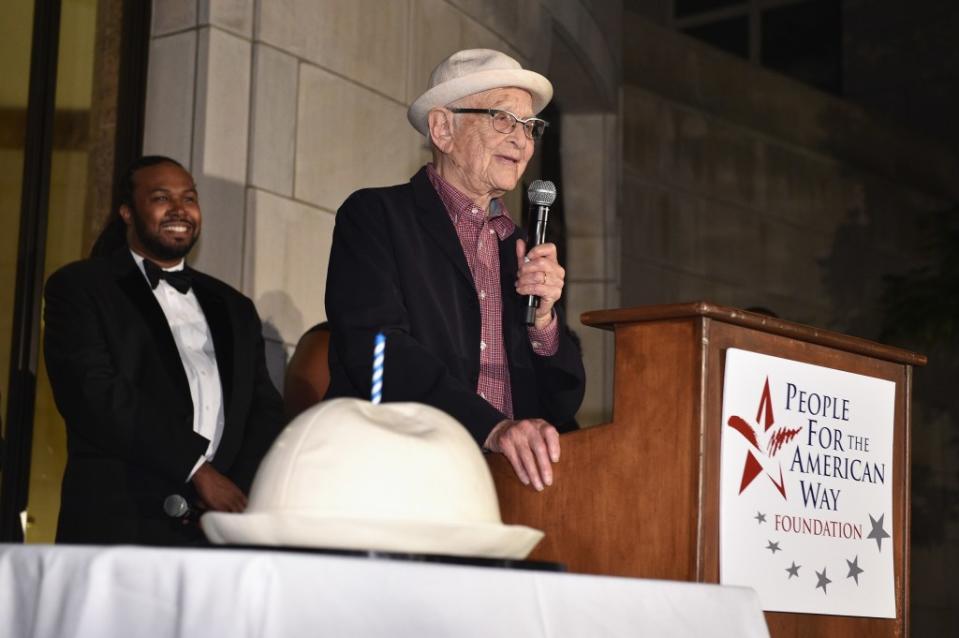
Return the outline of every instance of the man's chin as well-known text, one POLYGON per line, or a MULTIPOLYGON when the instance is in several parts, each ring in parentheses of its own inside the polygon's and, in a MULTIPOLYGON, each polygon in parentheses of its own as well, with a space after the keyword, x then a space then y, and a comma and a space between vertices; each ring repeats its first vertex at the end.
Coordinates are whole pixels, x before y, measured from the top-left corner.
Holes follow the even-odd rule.
POLYGON ((163 260, 168 261, 183 259, 190 253, 197 241, 198 237, 182 240, 183 241, 171 240, 162 240, 148 243, 147 247, 155 256, 163 260))
POLYGON ((511 192, 516 188, 523 174, 523 171, 516 169, 503 172, 496 181, 496 188, 505 192, 511 192))

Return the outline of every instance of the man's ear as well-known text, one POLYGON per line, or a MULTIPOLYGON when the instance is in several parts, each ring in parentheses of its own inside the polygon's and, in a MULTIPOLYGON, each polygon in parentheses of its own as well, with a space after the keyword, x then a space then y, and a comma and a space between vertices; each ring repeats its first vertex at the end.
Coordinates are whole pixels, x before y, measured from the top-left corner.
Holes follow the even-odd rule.
POLYGON ((434 108, 428 114, 428 123, 430 138, 434 146, 440 151, 447 154, 452 149, 453 139, 453 113, 446 109, 442 108, 434 108))
POLYGON ((119 208, 118 212, 120 216, 128 227, 132 224, 132 211, 130 207, 126 204, 122 204, 119 208))

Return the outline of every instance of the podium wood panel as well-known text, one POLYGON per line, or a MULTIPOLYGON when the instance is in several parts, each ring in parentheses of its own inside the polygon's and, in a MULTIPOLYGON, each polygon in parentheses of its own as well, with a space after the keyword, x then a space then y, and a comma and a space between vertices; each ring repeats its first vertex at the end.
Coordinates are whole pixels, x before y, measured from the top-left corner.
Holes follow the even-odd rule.
POLYGON ((722 387, 726 349, 737 348, 892 381, 896 384, 894 430, 893 499, 894 564, 897 619, 884 619, 773 612, 765 613, 772 637, 781 638, 816 636, 902 637, 908 635, 909 458, 909 411, 912 366, 926 363, 923 356, 856 338, 712 304, 702 302, 585 313, 582 323, 615 331, 614 401, 612 421, 562 436, 562 460, 554 467, 554 485, 539 493, 520 484, 503 457, 489 457, 505 522, 527 524, 547 533, 530 558, 564 562, 572 572, 719 583, 719 506, 722 387))

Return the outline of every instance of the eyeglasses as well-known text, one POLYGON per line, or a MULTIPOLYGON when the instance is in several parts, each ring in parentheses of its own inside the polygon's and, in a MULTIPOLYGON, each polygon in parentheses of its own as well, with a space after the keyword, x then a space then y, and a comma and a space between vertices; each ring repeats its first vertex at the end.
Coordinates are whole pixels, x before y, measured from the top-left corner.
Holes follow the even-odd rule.
POLYGON ((466 108, 449 108, 452 113, 485 114, 491 116, 493 128, 498 132, 505 134, 511 134, 518 122, 522 124, 527 138, 534 140, 540 139, 549 123, 545 120, 534 117, 522 119, 508 111, 496 109, 466 108))

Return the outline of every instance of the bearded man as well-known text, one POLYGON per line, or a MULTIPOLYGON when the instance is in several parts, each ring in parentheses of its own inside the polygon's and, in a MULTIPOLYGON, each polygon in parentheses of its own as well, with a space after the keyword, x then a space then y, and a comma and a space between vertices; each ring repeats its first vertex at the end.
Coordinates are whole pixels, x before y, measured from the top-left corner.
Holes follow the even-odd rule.
POLYGON ((267 373, 260 320, 252 302, 227 284, 187 267, 184 261, 200 235, 202 219, 196 186, 190 173, 170 157, 150 156, 136 161, 119 185, 122 203, 102 233, 91 258, 69 264, 52 275, 46 285, 44 356, 57 406, 66 421, 68 456, 62 487, 57 543, 202 544, 204 535, 193 521, 172 518, 163 510, 166 497, 179 495, 196 508, 241 513, 256 468, 283 425, 282 402, 267 373))
POLYGON ((535 116, 552 98, 552 86, 544 76, 524 69, 514 60, 499 51, 476 49, 456 52, 434 69, 428 90, 411 105, 407 119, 430 143, 434 158, 404 185, 360 190, 349 197, 337 213, 327 280, 326 307, 332 330, 329 397, 370 395, 373 342, 378 331, 387 334, 382 401, 416 401, 437 407, 460 421, 484 449, 506 455, 521 481, 539 490, 552 483, 552 466, 560 457, 559 427, 570 425, 583 397, 585 376, 580 354, 556 305, 562 294, 565 272, 558 263, 555 244, 547 243, 527 251, 523 232, 513 223, 500 198, 516 187, 548 123, 535 116), (527 294, 541 298, 533 327, 525 324, 527 294))

